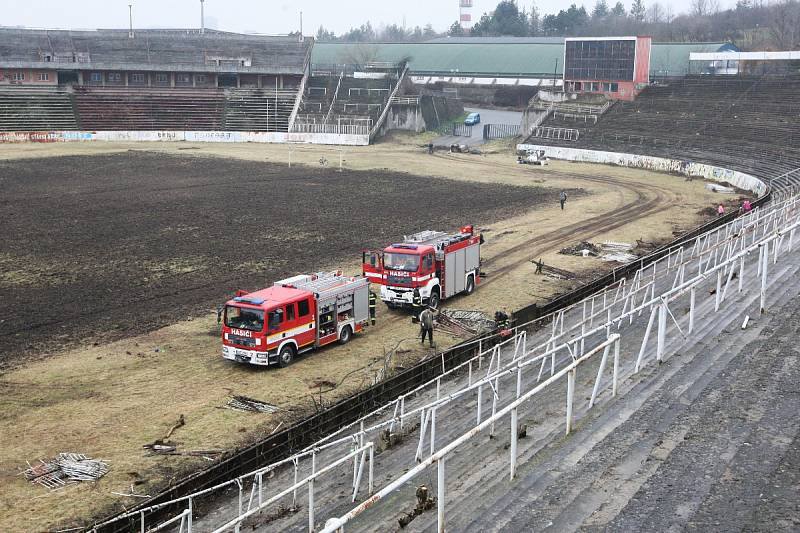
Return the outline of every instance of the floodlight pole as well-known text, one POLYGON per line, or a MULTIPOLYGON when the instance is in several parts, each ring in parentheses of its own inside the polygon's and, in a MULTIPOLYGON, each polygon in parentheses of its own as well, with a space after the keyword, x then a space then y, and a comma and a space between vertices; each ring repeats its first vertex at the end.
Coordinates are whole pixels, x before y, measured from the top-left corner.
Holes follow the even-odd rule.
POLYGON ((200 0, 201 8, 201 24, 200 33, 204 35, 204 28, 205 30, 204 21, 204 1, 206 0, 200 0))
POLYGON ((132 20, 132 3, 128 3, 129 9, 129 38, 133 39, 134 37, 133 25, 132 20))

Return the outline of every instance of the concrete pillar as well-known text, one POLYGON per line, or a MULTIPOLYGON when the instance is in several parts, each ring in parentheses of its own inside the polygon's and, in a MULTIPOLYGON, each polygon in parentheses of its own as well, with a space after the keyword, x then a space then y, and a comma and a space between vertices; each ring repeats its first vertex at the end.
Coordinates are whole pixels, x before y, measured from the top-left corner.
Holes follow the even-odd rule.
POLYGON ((129 86, 129 72, 125 72, 124 75, 124 84, 126 87, 129 86))
POLYGON ((176 76, 174 72, 171 72, 170 75, 170 87, 173 87, 173 89, 176 85, 176 76))
POLYGON ((78 71, 78 84, 80 85, 84 85, 84 80, 83 71, 78 71))
POLYGON ((257 86, 258 88, 262 88, 263 84, 262 81, 262 77, 263 76, 259 75, 257 77, 257 86))

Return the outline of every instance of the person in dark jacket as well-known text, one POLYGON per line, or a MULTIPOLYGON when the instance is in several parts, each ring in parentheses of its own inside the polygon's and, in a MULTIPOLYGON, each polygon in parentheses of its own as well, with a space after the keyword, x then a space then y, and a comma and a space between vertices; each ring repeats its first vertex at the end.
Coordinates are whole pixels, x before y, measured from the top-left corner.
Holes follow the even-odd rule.
POLYGON ((566 195, 565 191, 562 190, 559 197, 560 201, 561 210, 564 210, 565 203, 567 199, 567 195, 566 195))
POLYGON ((434 312, 429 306, 420 313, 419 318, 421 333, 421 341, 424 346, 425 339, 427 334, 431 348, 433 346, 434 312))

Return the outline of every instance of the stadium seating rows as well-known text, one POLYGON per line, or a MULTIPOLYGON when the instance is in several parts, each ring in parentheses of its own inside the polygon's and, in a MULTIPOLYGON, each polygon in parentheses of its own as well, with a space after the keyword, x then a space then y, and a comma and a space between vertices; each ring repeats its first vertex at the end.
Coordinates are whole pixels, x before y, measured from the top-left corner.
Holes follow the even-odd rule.
POLYGON ((118 131, 174 130, 205 131, 288 131, 288 125, 297 94, 296 90, 247 89, 143 88, 101 88, 79 87, 70 92, 64 89, 8 87, 0 90, 0 131, 37 131, 60 130, 118 131))
POLYGON ((542 126, 578 128, 581 134, 576 142, 539 139, 530 139, 535 143, 634 153, 683 159, 718 165, 746 172, 770 180, 778 178, 774 184, 776 188, 800 185, 800 171, 784 176, 800 167, 800 103, 795 96, 800 93, 800 78, 739 78, 725 79, 702 77, 692 77, 673 81, 668 86, 650 86, 634 102, 618 102, 595 124, 567 124, 561 119, 550 117, 542 126))
POLYGON ((333 125, 359 125, 368 129, 377 123, 382 112, 396 83, 395 79, 361 79, 333 74, 327 75, 317 75, 309 78, 297 120, 297 127, 301 128, 306 124, 320 125, 325 123, 333 125))

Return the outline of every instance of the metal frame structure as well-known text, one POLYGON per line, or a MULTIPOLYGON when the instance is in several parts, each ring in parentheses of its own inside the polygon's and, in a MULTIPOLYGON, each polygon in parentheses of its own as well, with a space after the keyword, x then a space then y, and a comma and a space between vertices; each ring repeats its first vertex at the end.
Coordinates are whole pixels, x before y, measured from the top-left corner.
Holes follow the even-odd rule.
MULTIPOLYGON (((496 426, 510 424, 509 475, 513 480, 517 470, 520 413, 536 395, 553 394, 559 383, 566 387, 564 433, 571 434, 577 411, 585 412, 617 395, 621 384, 653 359, 659 362, 697 329, 701 319, 736 300, 732 296, 758 287, 758 307, 763 314, 767 309, 768 276, 776 264, 794 251, 795 234, 800 224, 800 196, 791 196, 744 215, 667 251, 662 258, 641 268, 629 279, 623 279, 563 310, 514 327, 512 337, 483 350, 484 339, 473 341, 479 344, 478 355, 447 371, 442 358, 442 374, 287 458, 201 492, 116 517, 114 521, 138 516, 141 531, 158 531, 181 522, 181 531, 193 531, 193 504, 199 499, 232 488, 239 489, 235 514, 220 525, 202 528, 217 531, 239 531, 248 519, 278 502, 305 503, 308 510, 308 531, 315 531, 318 525, 315 514, 316 481, 324 475, 352 467, 352 482, 346 498, 354 504, 364 489, 362 481, 366 467, 368 497, 346 513, 332 518, 323 526, 325 533, 342 530, 347 523, 369 512, 398 491, 436 464, 437 476, 437 513, 440 532, 446 525, 446 463, 453 452, 480 434, 495 435, 496 426), (393 436, 407 437, 417 430, 418 440, 402 471, 374 472, 374 449, 378 446, 392 447, 393 436), (576 377, 579 370, 594 375, 588 405, 576 403, 576 377), (447 420, 445 427, 463 427, 463 433, 447 442, 437 441, 437 414, 447 420), (147 528, 147 514, 168 507, 181 507, 179 514, 147 528), (373 494, 375 476, 390 480, 373 494), (714 299, 697 301, 710 288, 714 299), (619 349, 623 341, 629 349, 630 358, 619 349), (641 339, 635 326, 645 325, 641 339), (307 487, 307 496, 297 494, 307 487)), ((326 497, 337 499, 335 492, 326 491, 326 497)))

